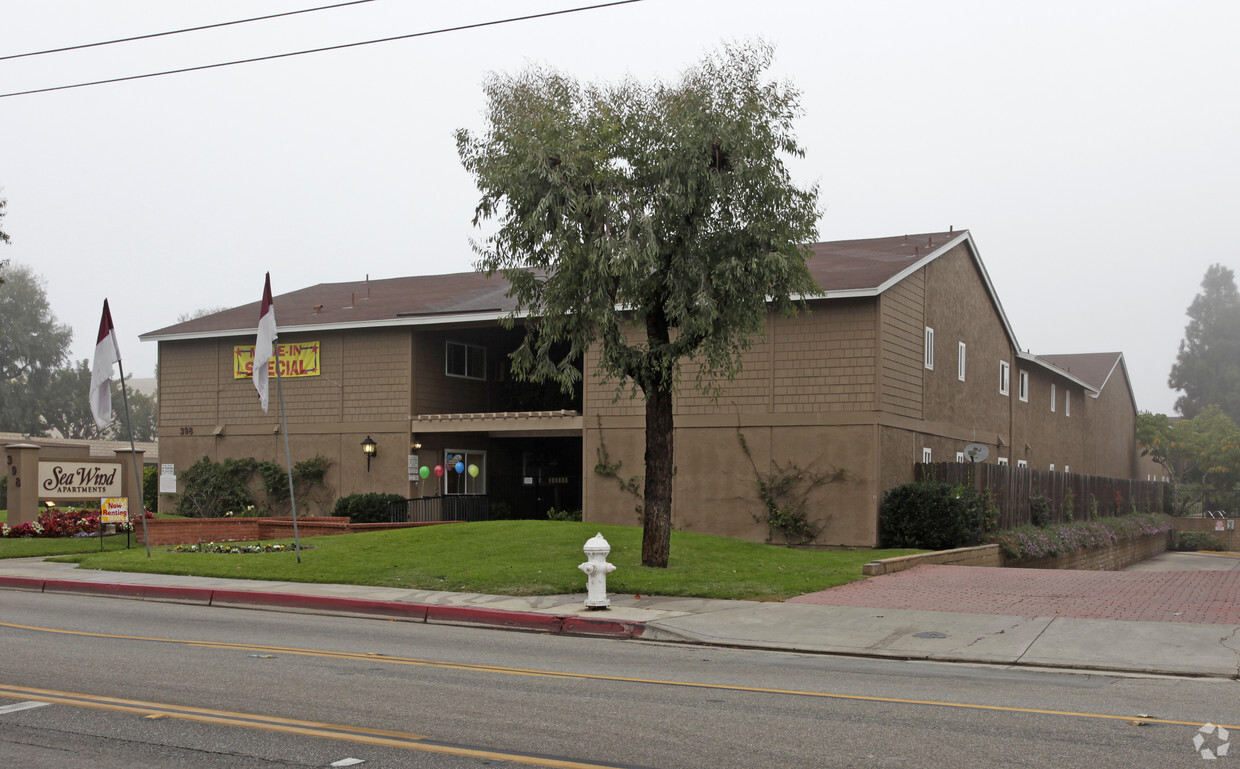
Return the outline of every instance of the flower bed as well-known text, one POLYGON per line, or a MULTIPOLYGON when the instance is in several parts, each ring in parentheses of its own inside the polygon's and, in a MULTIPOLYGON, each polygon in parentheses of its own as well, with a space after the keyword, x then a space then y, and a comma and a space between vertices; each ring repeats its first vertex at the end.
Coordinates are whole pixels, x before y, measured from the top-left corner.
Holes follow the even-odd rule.
MULTIPOLYGON (((263 545, 259 544, 247 545, 217 544, 213 542, 204 544, 178 545, 174 548, 174 552, 193 553, 225 553, 229 554, 283 552, 296 549, 292 545, 280 544, 271 544, 263 545)), ((308 549, 303 546, 302 550, 308 549)))
MULTIPOLYGON (((23 538, 59 538, 79 536, 92 536, 99 533, 101 510, 80 508, 64 509, 54 508, 44 511, 35 522, 22 523, 11 527, 6 523, 0 525, 0 537, 23 538)), ((132 530, 133 522, 129 521, 115 524, 118 531, 132 530)), ((155 518, 148 510, 145 514, 148 519, 155 518)))
POLYGON ((1159 514, 1135 514, 1081 522, 1044 526, 1024 526, 999 532, 993 539, 1007 558, 1021 560, 1060 557, 1083 550, 1110 546, 1122 541, 1154 534, 1164 534, 1175 529, 1171 517, 1159 514))

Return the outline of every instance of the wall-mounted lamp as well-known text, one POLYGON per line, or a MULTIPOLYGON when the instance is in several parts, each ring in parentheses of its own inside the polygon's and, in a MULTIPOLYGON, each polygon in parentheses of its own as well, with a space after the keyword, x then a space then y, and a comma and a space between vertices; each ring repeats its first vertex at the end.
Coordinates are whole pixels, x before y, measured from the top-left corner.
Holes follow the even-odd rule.
POLYGON ((410 445, 410 450, 412 454, 422 448, 422 443, 414 439, 410 445))
POLYGON ((377 445, 369 435, 365 439, 361 444, 362 449, 367 459, 367 471, 370 471, 370 460, 377 455, 377 445))

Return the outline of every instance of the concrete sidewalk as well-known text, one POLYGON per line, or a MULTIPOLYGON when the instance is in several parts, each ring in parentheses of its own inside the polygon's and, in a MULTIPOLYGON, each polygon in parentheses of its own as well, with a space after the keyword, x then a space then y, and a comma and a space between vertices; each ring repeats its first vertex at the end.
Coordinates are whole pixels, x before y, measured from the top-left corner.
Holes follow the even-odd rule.
MULTIPOLYGON (((0 588, 94 595, 219 606, 380 618, 432 623, 467 624, 544 632, 873 657, 1228 678, 1240 678, 1240 622, 1192 621, 1142 621, 1057 615, 1047 616, 943 610, 929 599, 919 608, 885 608, 879 591, 872 594, 874 606, 838 605, 852 584, 783 603, 613 595, 611 609, 593 612, 584 608, 584 595, 513 597, 362 586, 243 580, 78 570, 73 564, 48 563, 39 559, 0 559, 0 588)), ((1240 589, 1232 588, 1232 570, 1240 577, 1240 558, 1222 555, 1208 561, 1183 559, 1194 554, 1167 554, 1161 565, 1169 582, 1189 580, 1178 569, 1218 569, 1196 579, 1223 591, 1223 602, 1240 606, 1240 589)), ((972 569, 972 567, 922 567, 853 584, 902 593, 926 569, 972 569)), ((985 579, 1039 578, 1036 570, 979 569, 984 573, 970 577, 974 593, 988 591, 985 579)), ((1158 601, 1145 583, 1135 589, 1149 601, 1158 601)), ((1074 572, 1085 577, 1120 573, 1074 572)), ((1076 599, 1065 594, 1065 607, 1076 599)))

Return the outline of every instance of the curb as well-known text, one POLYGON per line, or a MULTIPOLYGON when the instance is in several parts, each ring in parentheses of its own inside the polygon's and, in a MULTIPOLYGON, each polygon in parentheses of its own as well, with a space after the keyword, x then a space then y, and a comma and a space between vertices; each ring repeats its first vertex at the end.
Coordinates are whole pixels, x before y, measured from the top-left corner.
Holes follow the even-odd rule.
POLYGON ((453 624, 582 636, 621 638, 640 638, 645 631, 645 622, 590 618, 567 614, 552 614, 462 606, 442 605, 288 593, 30 578, 0 575, 0 588, 35 592, 102 596, 135 600, 180 603, 223 608, 251 608, 327 615, 378 618, 432 624, 453 624))

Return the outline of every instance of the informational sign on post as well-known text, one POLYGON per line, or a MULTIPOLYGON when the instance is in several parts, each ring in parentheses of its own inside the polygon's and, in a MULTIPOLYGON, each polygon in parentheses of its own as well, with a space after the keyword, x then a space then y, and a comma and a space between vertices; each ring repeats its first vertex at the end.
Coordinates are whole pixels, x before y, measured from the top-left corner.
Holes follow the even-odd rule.
POLYGON ((101 523, 106 524, 123 523, 128 521, 128 497, 116 497, 108 498, 106 497, 101 499, 101 523))
MULTIPOLYGON (((160 464, 159 487, 159 493, 164 493, 173 494, 177 493, 175 470, 174 464, 170 463, 160 464)), ((151 503, 148 501, 146 506, 150 507, 151 503)))
POLYGON ((408 457, 408 477, 410 481, 415 481, 419 480, 419 457, 415 454, 410 454, 408 457))

